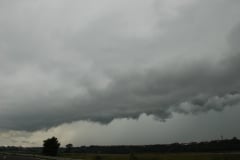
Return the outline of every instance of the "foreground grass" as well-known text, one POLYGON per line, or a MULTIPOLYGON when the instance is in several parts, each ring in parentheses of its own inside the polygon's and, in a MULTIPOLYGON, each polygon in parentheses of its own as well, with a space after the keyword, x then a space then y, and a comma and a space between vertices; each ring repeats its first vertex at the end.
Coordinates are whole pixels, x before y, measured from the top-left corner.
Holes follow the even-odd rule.
POLYGON ((136 154, 132 155, 126 154, 65 154, 61 155, 62 157, 71 158, 77 158, 85 160, 240 160, 240 154, 238 153, 183 153, 169 154, 147 153, 144 153, 140 154, 136 154))

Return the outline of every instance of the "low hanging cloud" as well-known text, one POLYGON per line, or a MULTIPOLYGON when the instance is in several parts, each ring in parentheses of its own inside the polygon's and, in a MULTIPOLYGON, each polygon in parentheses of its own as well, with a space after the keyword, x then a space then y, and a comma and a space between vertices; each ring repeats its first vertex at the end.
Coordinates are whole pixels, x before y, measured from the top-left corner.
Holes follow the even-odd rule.
POLYGON ((182 112, 187 114, 189 113, 193 113, 195 114, 200 112, 206 112, 210 110, 222 111, 225 107, 239 105, 240 95, 239 93, 234 93, 236 94, 229 94, 222 96, 218 96, 207 98, 203 96, 195 97, 197 98, 193 99, 190 101, 183 102, 179 104, 180 105, 175 108, 181 113, 182 112))
POLYGON ((85 120, 107 123, 116 118, 137 118, 143 113, 153 115, 162 120, 170 118, 174 112, 189 114, 205 113, 211 110, 222 111, 225 107, 236 106, 240 104, 240 77, 238 73, 240 69, 240 50, 239 46, 240 38, 240 3, 233 0, 227 2, 223 0, 214 0, 210 2, 195 0, 185 0, 180 2, 176 0, 144 1, 137 0, 112 2, 107 0, 102 2, 96 1, 42 1, 34 2, 25 0, 21 2, 15 1, 9 2, 1 0, 0 36, 0 128, 4 130, 36 130, 74 121, 85 120))

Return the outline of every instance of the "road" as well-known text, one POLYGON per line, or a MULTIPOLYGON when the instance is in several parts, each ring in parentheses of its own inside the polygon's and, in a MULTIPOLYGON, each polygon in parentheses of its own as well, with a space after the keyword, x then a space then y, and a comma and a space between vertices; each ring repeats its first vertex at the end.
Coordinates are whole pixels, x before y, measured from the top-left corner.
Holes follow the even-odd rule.
POLYGON ((20 156, 6 155, 0 155, 0 160, 41 160, 38 158, 28 157, 20 156))

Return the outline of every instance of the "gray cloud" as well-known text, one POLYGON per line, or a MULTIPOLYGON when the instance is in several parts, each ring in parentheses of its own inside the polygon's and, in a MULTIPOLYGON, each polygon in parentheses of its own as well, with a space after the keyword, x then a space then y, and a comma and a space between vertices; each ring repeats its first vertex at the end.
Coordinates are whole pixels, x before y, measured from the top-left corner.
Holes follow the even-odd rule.
POLYGON ((239 105, 240 100, 239 91, 240 86, 239 65, 240 57, 239 38, 240 34, 239 17, 240 4, 236 1, 217 1, 205 2, 187 0, 180 3, 174 0, 170 1, 164 0, 160 1, 138 2, 132 0, 129 5, 126 0, 115 4, 109 1, 99 2, 80 2, 54 1, 50 3, 46 1, 34 2, 25 1, 21 3, 5 3, 0 18, 1 27, 0 32, 0 67, 0 129, 33 130, 55 126, 63 123, 81 120, 88 120, 103 123, 107 123, 116 118, 138 118, 140 114, 144 113, 153 115, 162 120, 170 118, 174 112, 189 114, 203 113, 211 110, 222 111, 225 107, 239 105))

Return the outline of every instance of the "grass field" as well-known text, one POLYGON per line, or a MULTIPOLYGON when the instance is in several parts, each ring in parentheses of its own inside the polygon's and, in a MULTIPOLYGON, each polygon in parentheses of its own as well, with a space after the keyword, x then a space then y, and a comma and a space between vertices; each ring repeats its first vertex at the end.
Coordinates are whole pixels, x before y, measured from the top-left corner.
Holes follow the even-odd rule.
POLYGON ((63 157, 74 158, 79 158, 87 160, 240 160, 240 153, 187 153, 167 154, 147 153, 143 153, 141 154, 136 154, 132 155, 126 154, 66 154, 62 155, 63 157))

